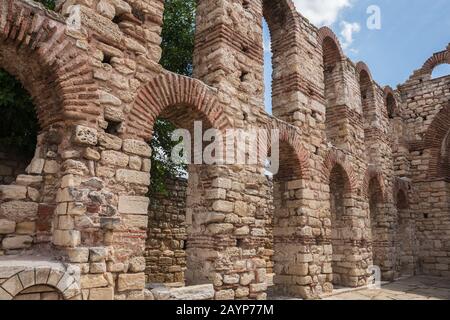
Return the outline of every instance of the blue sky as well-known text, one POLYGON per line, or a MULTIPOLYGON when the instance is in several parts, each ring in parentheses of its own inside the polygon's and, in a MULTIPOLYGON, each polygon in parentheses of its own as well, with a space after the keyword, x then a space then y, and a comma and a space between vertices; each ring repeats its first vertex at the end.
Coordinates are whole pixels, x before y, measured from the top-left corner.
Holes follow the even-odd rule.
MULTIPOLYGON (((345 52, 352 60, 356 62, 361 60, 367 63, 375 80, 382 86, 389 85, 394 88, 399 84, 407 80, 414 70, 419 69, 426 60, 434 53, 445 49, 450 42, 450 19, 448 15, 450 11, 450 0, 444 0, 316 0, 293 0, 300 12, 318 26, 326 25, 331 27, 340 39, 345 52), (368 17, 367 8, 372 5, 379 6, 381 17, 381 28, 377 30, 369 30, 367 26, 368 17)), ((270 64, 271 54, 269 48, 270 39, 266 25, 264 35, 265 42, 266 109, 270 110, 270 90, 271 68, 270 64)), ((450 65, 445 65, 436 70, 435 76, 450 74, 450 65)))

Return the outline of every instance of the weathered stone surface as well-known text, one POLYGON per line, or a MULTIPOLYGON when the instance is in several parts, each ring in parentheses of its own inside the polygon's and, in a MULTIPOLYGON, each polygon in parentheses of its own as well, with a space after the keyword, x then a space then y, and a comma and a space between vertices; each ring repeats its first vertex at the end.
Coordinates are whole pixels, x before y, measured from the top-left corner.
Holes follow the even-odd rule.
POLYGON ((123 151, 133 154, 145 157, 150 157, 152 152, 150 147, 147 143, 143 141, 133 140, 124 140, 123 143, 123 151))
POLYGON ((10 234, 15 232, 16 227, 16 223, 13 221, 8 220, 4 219, 0 219, 0 235, 10 234))
POLYGON ((89 274, 87 275, 82 275, 81 278, 81 287, 82 289, 86 289, 104 287, 108 286, 108 282, 103 275, 99 274, 89 274))
POLYGON ((145 285, 145 274, 143 273, 138 273, 134 274, 120 274, 118 278, 117 285, 117 289, 120 293, 120 291, 135 290, 143 290, 145 285))
POLYGON ((28 222, 23 222, 17 223, 16 228, 16 233, 20 235, 31 235, 35 234, 36 230, 36 222, 32 221, 26 221, 28 222))
POLYGON ((27 188, 23 186, 7 185, 9 186, 0 186, 0 199, 7 200, 22 200, 26 198, 27 194, 27 188))
POLYGON ((92 247, 94 248, 90 248, 89 259, 92 262, 100 262, 104 261, 107 257, 108 252, 106 248, 104 247, 92 247))
POLYGON ((106 288, 94 288, 89 291, 89 300, 113 300, 114 296, 114 289, 113 287, 110 287, 106 288))
MULTIPOLYGON (((432 78, 434 66, 448 62, 450 47, 434 55, 404 83, 395 90, 377 84, 366 64, 350 62, 330 28, 316 28, 298 15, 293 6, 281 6, 272 1, 244 1, 241 6, 230 0, 221 0, 222 10, 212 10, 210 0, 197 0, 195 80, 162 70, 160 62, 164 1, 68 0, 57 5, 61 18, 25 1, 13 1, 13 5, 2 6, 2 29, 5 33, 0 59, 33 94, 40 128, 35 155, 28 167, 4 150, 0 151, 0 186, 0 210, 0 258, 25 251, 34 257, 53 242, 57 249, 54 253, 81 267, 87 288, 78 293, 74 284, 58 282, 68 278, 60 268, 47 275, 50 283, 75 299, 143 299, 154 295, 141 288, 140 273, 145 272, 148 282, 170 283, 173 287, 187 283, 214 283, 214 299, 264 299, 274 273, 275 290, 304 298, 316 298, 334 286, 355 287, 366 285, 370 274, 366 267, 372 264, 380 265, 383 281, 418 272, 446 277, 450 276, 449 183, 449 77, 432 78), (269 177, 262 164, 189 165, 186 184, 165 181, 167 194, 152 194, 148 203, 151 164, 149 140, 158 116, 191 131, 200 119, 204 128, 229 129, 271 129, 270 138, 280 135, 279 168, 272 168, 269 177), (273 87, 273 117, 262 109, 264 86, 262 71, 261 12, 271 24, 274 68, 273 87), (68 17, 73 9, 81 9, 82 29, 69 27, 61 17, 68 17), (66 252, 81 243, 89 248, 66 252), (30 247, 30 238, 40 245, 30 247), (122 291, 112 296, 121 283, 122 291), (221 30, 218 37, 209 30, 221 30), (14 177, 25 170, 29 175, 14 177)), ((230 146, 248 156, 276 157, 275 148, 258 145, 258 151, 246 148, 248 144, 266 139, 261 136, 245 139, 245 130, 237 132, 237 146, 230 146)), ((172 289, 160 288, 154 292, 155 299, 196 295, 192 288, 172 289)), ((31 284, 31 272, 18 279, 31 284)), ((0 290, 0 298, 11 298, 10 293, 0 290)), ((0 287, 15 273, 0 279, 0 287)), ((38 298, 35 291, 20 296, 38 298)))
POLYGON ((103 151, 101 155, 101 160, 103 164, 117 166, 121 167, 125 167, 129 164, 129 158, 130 157, 125 154, 115 151, 103 151))
POLYGON ((67 250, 70 262, 77 263, 84 263, 88 262, 89 258, 89 249, 87 248, 75 248, 67 250))
POLYGON ((105 133, 101 133, 100 135, 99 133, 98 139, 99 145, 107 149, 117 150, 115 151, 121 150, 122 146, 122 140, 119 138, 113 135, 105 133))
POLYGON ((120 213, 127 214, 141 214, 146 215, 148 212, 149 200, 150 199, 146 197, 126 196, 121 196, 119 199, 119 205, 118 209, 120 213))
POLYGON ((168 293, 168 300, 213 300, 215 293, 213 285, 209 284, 205 285, 190 286, 181 288, 171 288, 168 293))
POLYGON ((30 236, 25 236, 13 236, 4 238, 2 242, 2 247, 5 249, 22 249, 29 248, 33 242, 33 238, 30 236))
POLYGON ((83 145, 93 145, 93 146, 97 144, 98 140, 97 130, 96 130, 92 128, 81 126, 80 125, 75 127, 74 140, 74 142, 83 145))
POLYGON ((215 300, 232 300, 235 298, 235 294, 234 290, 230 289, 229 290, 225 290, 217 291, 215 294, 215 300))
POLYGON ((231 224, 224 223, 220 224, 211 224, 207 226, 208 231, 212 234, 227 234, 232 232, 234 228, 235 227, 231 224))
POLYGON ((134 273, 142 272, 145 270, 146 266, 145 258, 143 257, 135 257, 129 260, 129 270, 134 273))
POLYGON ((75 247, 80 244, 81 239, 80 238, 80 232, 76 230, 55 230, 53 233, 53 243, 58 246, 67 247, 75 247))
POLYGON ((123 169, 119 169, 116 173, 116 179, 120 182, 133 183, 131 184, 149 185, 150 183, 150 174, 146 172, 142 172, 138 171, 123 169))
POLYGON ((33 219, 36 217, 38 210, 38 204, 34 202, 18 201, 12 201, 8 202, 0 204, 0 215, 10 220, 18 222, 23 221, 27 219, 33 219))

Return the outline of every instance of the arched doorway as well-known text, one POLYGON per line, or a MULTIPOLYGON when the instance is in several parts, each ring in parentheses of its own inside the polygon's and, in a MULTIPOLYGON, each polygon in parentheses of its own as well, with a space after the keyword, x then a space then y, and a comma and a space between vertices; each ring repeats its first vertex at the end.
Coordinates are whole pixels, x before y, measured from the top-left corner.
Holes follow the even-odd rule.
POLYGON ((389 259, 385 256, 386 252, 386 247, 388 244, 386 236, 386 227, 388 223, 383 215, 383 192, 379 181, 377 177, 372 177, 369 181, 368 192, 369 212, 371 231, 373 265, 380 267, 383 271, 385 263, 389 259))
POLYGON ((347 174, 343 167, 337 163, 331 171, 329 180, 330 196, 330 214, 331 228, 332 264, 332 282, 335 287, 347 286, 349 282, 349 271, 351 267, 348 263, 346 256, 352 253, 351 243, 349 238, 349 234, 351 226, 347 213, 348 208, 351 197, 349 181, 347 174))
POLYGON ((399 190, 396 195, 396 202, 398 221, 398 234, 400 250, 399 272, 400 276, 407 276, 414 275, 416 271, 416 246, 417 244, 415 234, 415 225, 410 208, 407 193, 405 190, 399 190))

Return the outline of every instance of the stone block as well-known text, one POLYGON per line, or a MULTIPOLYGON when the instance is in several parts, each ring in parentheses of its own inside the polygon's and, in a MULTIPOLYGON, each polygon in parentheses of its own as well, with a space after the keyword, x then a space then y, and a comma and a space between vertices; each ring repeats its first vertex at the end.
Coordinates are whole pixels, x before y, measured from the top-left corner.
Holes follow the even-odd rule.
POLYGON ((124 169, 118 169, 116 173, 116 178, 118 182, 123 182, 127 183, 143 185, 147 186, 150 185, 150 173, 124 169))
POLYGON ((0 219, 0 235, 11 234, 15 232, 16 227, 16 223, 13 221, 8 220, 4 219, 0 219))
POLYGON ((37 186, 41 184, 43 180, 43 177, 41 176, 22 175, 21 175, 19 175, 16 179, 16 181, 17 185, 26 186, 37 186))
POLYGON ((2 284, 2 288, 8 292, 8 294, 9 294, 14 297, 24 289, 20 280, 18 276, 17 275, 13 277, 12 277, 2 284))
POLYGON ((99 152, 92 148, 86 147, 83 153, 83 157, 88 160, 90 160, 97 161, 101 159, 101 156, 99 152))
POLYGON ((89 289, 93 288, 106 287, 108 286, 108 282, 102 274, 88 274, 86 275, 81 275, 80 281, 82 290, 83 289, 89 289))
POLYGON ((122 146, 122 139, 113 135, 105 133, 101 133, 98 137, 99 145, 105 148, 106 149, 117 150, 115 151, 121 150, 122 146))
POLYGON ((74 249, 69 249, 66 251, 68 254, 70 262, 75 263, 84 263, 88 262, 89 258, 89 249, 87 248, 72 248, 74 249))
POLYGON ((95 263, 90 263, 89 272, 92 274, 102 274, 106 272, 107 271, 106 267, 106 263, 104 262, 93 262, 95 263))
POLYGON ((143 290, 145 286, 145 274, 143 273, 137 273, 135 274, 120 274, 118 277, 117 286, 117 290, 120 292, 130 290, 143 290))
POLYGON ((83 145, 90 145, 94 146, 97 144, 98 140, 98 135, 97 130, 87 127, 79 125, 75 127, 74 140, 75 143, 83 145))
POLYGON ((103 151, 101 155, 101 160, 102 164, 107 165, 109 165, 121 167, 125 167, 128 165, 129 161, 129 156, 123 153, 116 151, 110 150, 106 150, 108 151, 103 151))
POLYGON ((146 215, 137 215, 125 214, 127 215, 123 215, 123 223, 126 228, 133 229, 139 229, 146 230, 148 225, 148 216, 146 215))
POLYGON ((89 294, 89 300, 113 300, 114 296, 114 288, 112 287, 108 287, 106 288, 96 288, 90 289, 89 294))
POLYGON ((80 236, 80 232, 76 230, 54 230, 53 235, 53 243, 58 246, 65 247, 75 247, 80 244, 81 240, 80 236))
POLYGON ((136 156, 131 156, 129 162, 129 167, 133 170, 141 170, 142 165, 142 161, 140 157, 136 156))
POLYGON ((89 261, 92 262, 101 262, 106 260, 108 253, 107 249, 104 247, 92 247, 91 249, 90 247, 89 261))
POLYGON ((26 199, 27 195, 27 189, 25 186, 13 185, 0 185, 0 199, 5 200, 21 200, 26 199))
POLYGON ((152 151, 150 146, 146 142, 137 140, 132 140, 128 139, 130 140, 124 140, 123 143, 123 151, 133 154, 148 158, 151 156, 152 151))
POLYGON ((43 170, 45 174, 55 174, 59 172, 60 166, 58 162, 54 160, 46 160, 45 163, 43 170))
POLYGON ((208 232, 214 235, 221 234, 228 234, 233 232, 234 227, 232 224, 226 223, 217 223, 215 224, 209 224, 207 228, 208 232))
POLYGON ((145 270, 146 266, 146 262, 144 257, 134 257, 130 259, 129 264, 129 270, 134 273, 142 272, 145 270))
POLYGON ((16 233, 20 235, 31 235, 35 234, 36 230, 36 222, 32 221, 26 221, 28 222, 23 222, 17 223, 16 229, 16 233))
POLYGON ((5 202, 0 205, 0 212, 2 213, 3 217, 9 220, 20 222, 25 220, 34 219, 37 217, 38 209, 38 203, 33 202, 17 201, 11 201, 9 202, 5 202))
POLYGON ((169 294, 169 300, 195 300, 199 301, 204 300, 211 300, 214 298, 215 292, 213 285, 209 284, 205 284, 207 285, 202 285, 190 286, 179 288, 174 288, 170 289, 169 294))
POLYGON ((7 237, 3 239, 2 244, 2 248, 12 250, 17 249, 25 249, 31 247, 32 241, 33 243, 33 238, 30 236, 24 235, 22 236, 17 236, 7 237))
POLYGON ((213 210, 216 211, 222 212, 229 213, 233 212, 234 207, 234 203, 229 201, 220 200, 213 202, 213 210))
POLYGON ((45 160, 40 158, 34 158, 31 162, 29 166, 27 167, 25 171, 29 174, 34 174, 38 175, 42 174, 45 163, 45 160))
POLYGON ((215 300, 234 300, 235 296, 235 291, 231 289, 227 289, 229 290, 221 290, 216 292, 215 295, 215 300))
POLYGON ((148 213, 149 202, 149 198, 145 197, 131 196, 120 196, 119 199, 119 204, 118 209, 120 213, 127 214, 147 215, 148 213))

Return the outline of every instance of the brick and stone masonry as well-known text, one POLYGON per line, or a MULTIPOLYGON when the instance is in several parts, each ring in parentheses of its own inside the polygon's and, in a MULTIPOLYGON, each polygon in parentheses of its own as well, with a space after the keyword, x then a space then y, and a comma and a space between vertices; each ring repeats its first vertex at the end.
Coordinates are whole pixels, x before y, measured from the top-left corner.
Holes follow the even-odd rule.
POLYGON ((315 299, 339 286, 360 287, 371 281, 369 267, 377 264, 385 281, 404 275, 419 274, 450 277, 450 76, 432 79, 432 70, 439 64, 450 63, 450 46, 435 54, 403 84, 394 89, 377 84, 365 62, 354 63, 344 55, 336 35, 326 27, 318 29, 296 11, 291 0, 197 0, 197 8, 193 79, 165 71, 159 63, 164 0, 60 0, 54 13, 31 0, 0 0, 0 66, 18 79, 32 96, 41 129, 33 159, 25 164, 2 149, 0 159, 0 299, 267 299, 267 291, 279 295, 315 299), (186 182, 168 180, 168 194, 148 196, 152 151, 149 145, 157 118, 167 119, 179 128, 192 130, 194 121, 201 120, 204 129, 278 129, 280 133, 280 171, 268 178, 262 165, 189 165, 186 182), (264 111, 262 19, 266 18, 271 33, 273 56, 273 117, 264 111), (81 28, 69 27, 65 22, 75 8, 79 8, 81 28))

